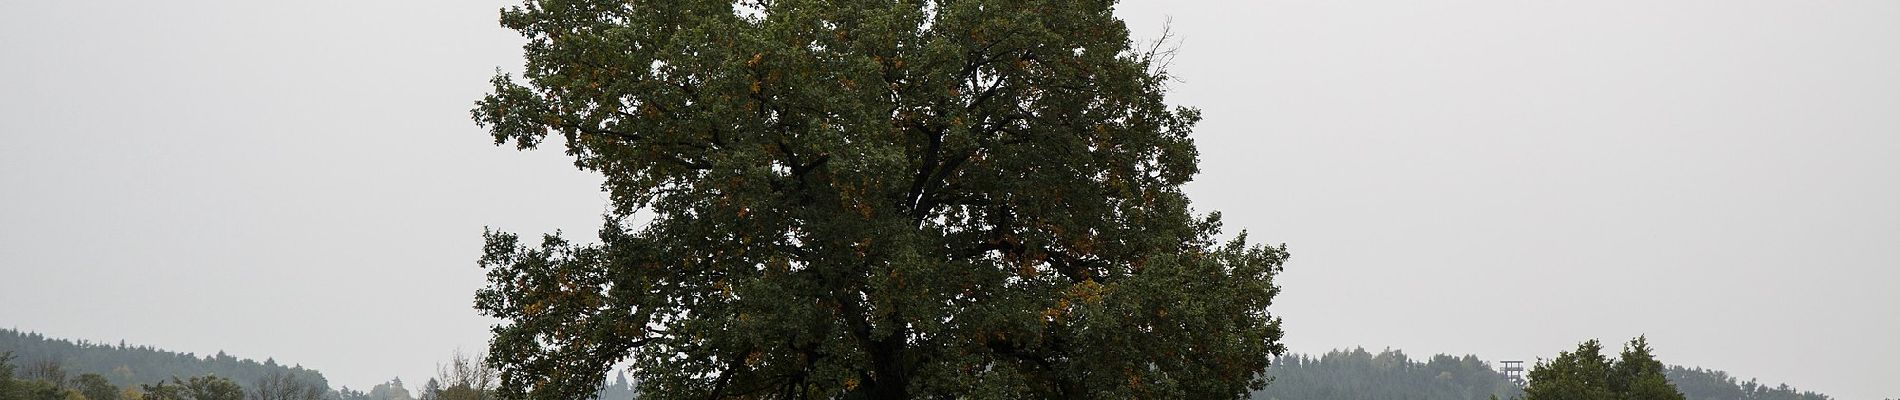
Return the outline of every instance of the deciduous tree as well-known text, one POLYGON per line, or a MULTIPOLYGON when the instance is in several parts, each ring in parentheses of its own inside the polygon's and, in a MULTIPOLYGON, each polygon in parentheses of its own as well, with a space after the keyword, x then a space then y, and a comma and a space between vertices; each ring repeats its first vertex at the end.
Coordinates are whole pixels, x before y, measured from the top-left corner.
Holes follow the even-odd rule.
POLYGON ((761 0, 536 0, 504 10, 501 23, 527 37, 523 77, 501 74, 471 113, 496 141, 529 150, 559 136, 578 167, 601 173, 612 202, 597 244, 575 243, 557 234, 530 241, 506 232, 488 232, 483 264, 490 283, 477 294, 477 309, 504 322, 494 328, 490 361, 501 370, 501 394, 514 398, 581 398, 592 394, 616 364, 630 361, 643 398, 1036 397, 1234 398, 1260 386, 1270 356, 1283 352, 1280 322, 1268 312, 1285 248, 1248 244, 1244 232, 1223 243, 1218 214, 1196 215, 1180 188, 1199 171, 1191 131, 1201 113, 1165 104, 1165 51, 1133 45, 1110 0, 761 0))
POLYGON ((87 373, 81 375, 75 379, 74 385, 80 394, 81 394, 88 400, 118 400, 121 394, 120 389, 116 386, 111 384, 104 376, 94 373, 87 373))
POLYGON ((1612 360, 1602 354, 1602 346, 1594 339, 1581 343, 1576 351, 1562 352, 1554 360, 1538 362, 1529 373, 1530 384, 1525 388, 1525 400, 1684 400, 1684 396, 1665 378, 1663 365, 1653 356, 1645 338, 1639 336, 1626 344, 1618 359, 1612 360))
POLYGON ((478 356, 471 357, 457 349, 447 365, 438 365, 438 376, 429 380, 429 386, 425 386, 422 398, 426 400, 485 400, 492 399, 497 373, 478 356))
POLYGON ((327 388, 320 387, 312 383, 301 380, 295 375, 287 371, 279 370, 272 370, 265 376, 253 381, 250 400, 322 400, 325 396, 327 388))

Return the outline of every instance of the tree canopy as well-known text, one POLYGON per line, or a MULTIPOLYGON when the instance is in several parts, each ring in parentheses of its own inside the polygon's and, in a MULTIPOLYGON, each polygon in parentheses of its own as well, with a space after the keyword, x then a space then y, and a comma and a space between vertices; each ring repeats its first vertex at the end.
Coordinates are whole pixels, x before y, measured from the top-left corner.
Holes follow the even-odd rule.
POLYGON ((141 385, 144 393, 143 398, 149 400, 246 400, 246 394, 243 387, 229 379, 215 376, 202 376, 184 380, 173 378, 171 384, 160 382, 155 385, 141 385))
POLYGON ((477 293, 477 309, 503 321, 494 328, 489 361, 500 369, 502 395, 513 398, 578 398, 593 394, 616 363, 630 362, 642 397, 1063 397, 1235 398, 1258 386, 1271 357, 1284 351, 1280 321, 1268 311, 1286 250, 1247 243, 1245 232, 1223 242, 1219 214, 1197 215, 1180 188, 1199 171, 1191 132, 1200 112, 1165 104, 1165 51, 1133 44, 1111 1, 926 0, 884 1, 535 0, 504 9, 500 22, 527 38, 522 76, 499 74, 471 114, 500 143, 531 150, 558 136, 579 168, 600 173, 611 202, 597 243, 580 243, 552 233, 537 241, 489 231, 482 261, 489 285, 477 293))
POLYGON ((1602 346, 1594 339, 1581 343, 1575 351, 1561 353, 1554 359, 1546 361, 1540 360, 1528 374, 1530 382, 1524 391, 1526 400, 1684 400, 1685 396, 1670 383, 1664 373, 1664 366, 1653 356, 1645 338, 1639 336, 1626 344, 1618 359, 1612 360, 1602 354, 1602 346))

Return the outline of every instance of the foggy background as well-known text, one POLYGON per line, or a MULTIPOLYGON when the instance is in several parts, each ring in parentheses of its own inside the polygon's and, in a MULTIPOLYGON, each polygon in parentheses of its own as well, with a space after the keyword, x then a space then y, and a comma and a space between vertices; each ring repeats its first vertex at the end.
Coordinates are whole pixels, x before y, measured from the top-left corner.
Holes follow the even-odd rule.
MULTIPOLYGON (((1293 255, 1272 311, 1286 319, 1290 348, 1309 354, 1341 347, 1397 348, 1413 355, 1472 353, 1491 361, 1545 359, 1594 337, 1612 346, 1646 333, 1664 363, 1713 368, 1852 400, 1899 396, 1900 315, 1900 43, 1900 1, 1240 2, 1139 0, 1120 7, 1139 41, 1154 41, 1169 17, 1180 48, 1170 102, 1206 110, 1197 132, 1204 173, 1188 188, 1200 211, 1222 210, 1230 232, 1248 229, 1256 240, 1287 243, 1293 255)), ((70 338, 275 360, 321 370, 335 387, 365 388, 399 375, 415 387, 457 348, 481 350, 491 323, 469 308, 484 271, 475 267, 484 226, 531 235, 558 230, 590 238, 604 203, 596 177, 574 170, 557 148, 525 153, 495 146, 466 116, 496 68, 519 70, 519 38, 494 22, 505 1, 0 1, 0 325, 70 338)))

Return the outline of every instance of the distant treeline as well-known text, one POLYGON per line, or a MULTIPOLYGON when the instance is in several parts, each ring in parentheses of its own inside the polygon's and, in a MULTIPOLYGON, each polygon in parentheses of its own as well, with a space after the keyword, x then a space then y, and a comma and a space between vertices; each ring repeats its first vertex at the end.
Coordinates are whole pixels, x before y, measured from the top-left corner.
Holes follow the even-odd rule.
POLYGON ((300 383, 329 392, 328 382, 320 372, 296 366, 279 365, 275 360, 267 359, 262 362, 234 357, 221 352, 201 357, 191 353, 178 353, 145 346, 129 346, 123 343, 107 344, 49 338, 40 334, 0 328, 0 352, 10 352, 19 373, 28 375, 45 372, 61 372, 74 377, 89 373, 98 375, 114 386, 133 387, 195 377, 210 376, 225 378, 244 386, 249 387, 268 378, 287 376, 300 383))
MULTIPOLYGON (((1319 356, 1292 354, 1277 357, 1267 372, 1273 380, 1265 389, 1254 393, 1252 400, 1319 400, 1342 399, 1377 400, 1483 400, 1495 395, 1499 399, 1512 399, 1522 396, 1522 389, 1484 361, 1470 355, 1462 356, 1436 355, 1424 360, 1413 360, 1400 351, 1388 349, 1374 354, 1360 347, 1349 350, 1335 350, 1319 356)), ((1665 370, 1666 378, 1689 400, 1832 400, 1828 396, 1791 387, 1785 384, 1770 386, 1753 380, 1741 381, 1725 372, 1698 368, 1671 366, 1665 370)))
POLYGON ((1664 372, 1670 382, 1690 400, 1830 400, 1830 397, 1819 393, 1799 390, 1784 383, 1777 386, 1762 384, 1753 379, 1744 382, 1722 371, 1676 366, 1670 366, 1664 372))
POLYGON ((1517 385, 1474 356, 1435 355, 1424 361, 1414 361, 1401 351, 1387 350, 1374 354, 1362 348, 1335 350, 1316 357, 1296 353, 1275 358, 1267 373, 1273 379, 1265 389, 1254 393, 1252 398, 1263 400, 1378 399, 1431 400, 1458 400, 1487 399, 1494 395, 1501 399, 1510 399, 1521 394, 1517 385))
MULTIPOLYGON (((457 352, 444 364, 438 364, 438 376, 428 377, 420 387, 408 388, 400 378, 373 386, 366 391, 344 387, 331 389, 321 372, 296 366, 284 366, 271 359, 260 362, 220 353, 202 357, 144 346, 115 345, 51 338, 35 333, 0 328, 0 400, 493 400, 496 374, 476 357, 457 352)), ((630 400, 636 397, 632 383, 622 374, 603 384, 597 398, 603 400, 630 400)))

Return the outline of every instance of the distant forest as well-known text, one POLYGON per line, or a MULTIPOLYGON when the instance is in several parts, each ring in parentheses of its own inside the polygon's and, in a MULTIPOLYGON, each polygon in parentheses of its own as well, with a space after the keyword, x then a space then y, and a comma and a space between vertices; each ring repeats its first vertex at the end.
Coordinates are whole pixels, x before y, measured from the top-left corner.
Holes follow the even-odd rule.
MULTIPOLYGON (((1436 355, 1423 360, 1413 360, 1401 351, 1389 350, 1373 353, 1361 348, 1348 350, 1335 350, 1319 356, 1292 354, 1277 357, 1267 372, 1273 381, 1265 389, 1254 393, 1251 398, 1255 400, 1317 400, 1340 399, 1380 400, 1456 400, 1511 399, 1522 395, 1522 389, 1476 356, 1436 355)), ((1828 396, 1793 388, 1785 384, 1771 386, 1752 380, 1742 381, 1722 371, 1671 366, 1664 372, 1668 379, 1689 400, 1831 400, 1828 396)))
POLYGON ((1670 366, 1664 373, 1672 384, 1690 400, 1828 400, 1832 398, 1816 392, 1798 390, 1784 383, 1777 386, 1762 384, 1753 379, 1742 381, 1722 371, 1676 366, 1670 366))
MULTIPOLYGON (((168 351, 148 346, 133 346, 51 338, 35 333, 0 328, 0 400, 428 400, 492 399, 493 372, 480 365, 479 359, 457 354, 441 367, 440 376, 429 377, 418 387, 410 388, 399 378, 370 387, 367 391, 332 387, 320 372, 295 365, 283 365, 269 358, 261 362, 220 353, 204 356, 168 351)), ((635 396, 633 386, 622 374, 603 384, 597 398, 604 400, 632 400, 635 396)))
MULTIPOLYGON (((282 398, 257 395, 288 377, 297 385, 318 390, 323 400, 453 400, 461 398, 488 399, 492 391, 467 388, 492 385, 481 377, 490 374, 477 360, 457 355, 445 366, 441 377, 431 377, 413 389, 398 379, 372 386, 368 391, 331 387, 320 372, 294 365, 285 366, 269 358, 261 362, 220 353, 205 356, 161 350, 154 347, 96 343, 49 338, 40 334, 0 329, 0 354, 12 354, 7 366, 0 366, 0 400, 32 399, 99 400, 161 399, 145 392, 175 383, 188 386, 210 376, 243 389, 235 399, 282 398), (100 387, 103 382, 117 391, 114 396, 83 394, 87 387, 100 387)), ((1436 355, 1416 361, 1397 349, 1374 352, 1356 349, 1331 351, 1317 356, 1292 354, 1276 357, 1267 372, 1273 383, 1250 397, 1256 400, 1317 400, 1350 399, 1434 400, 1511 399, 1522 395, 1519 386, 1475 356, 1436 355)), ((1826 395, 1797 389, 1784 384, 1770 386, 1752 379, 1744 381, 1723 371, 1673 366, 1664 371, 1667 377, 1688 400, 1831 400, 1826 395)), ((606 400, 630 400, 637 397, 634 383, 621 372, 603 384, 596 398, 606 400)))
POLYGON ((329 391, 328 382, 321 373, 295 365, 287 366, 268 358, 262 362, 251 359, 241 359, 221 352, 201 357, 191 353, 178 353, 147 346, 129 346, 124 343, 109 344, 49 338, 39 334, 0 328, 0 352, 10 352, 14 358, 13 363, 25 378, 39 378, 31 375, 57 371, 72 379, 87 373, 99 374, 114 386, 129 387, 170 381, 173 377, 182 378, 213 376, 225 378, 247 387, 276 373, 289 376, 302 383, 329 391))
POLYGON ((1387 350, 1374 354, 1361 347, 1349 350, 1335 350, 1319 356, 1293 354, 1277 357, 1267 371, 1272 380, 1266 389, 1253 393, 1252 400, 1368 399, 1455 400, 1487 399, 1494 395, 1501 399, 1509 399, 1522 394, 1517 385, 1476 357, 1468 355, 1460 357, 1440 354, 1423 361, 1412 360, 1401 351, 1387 350))

